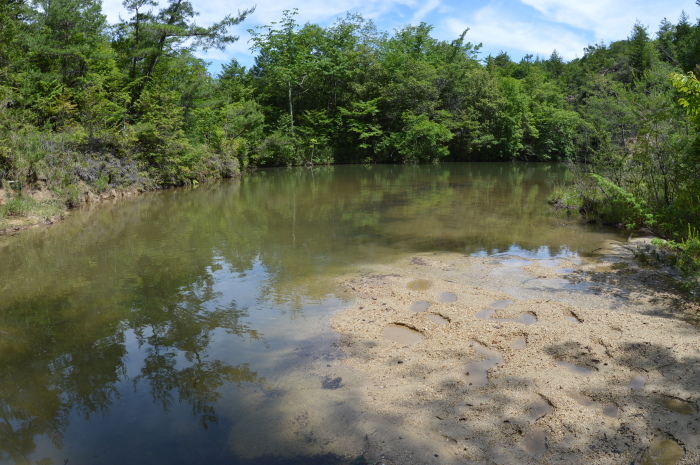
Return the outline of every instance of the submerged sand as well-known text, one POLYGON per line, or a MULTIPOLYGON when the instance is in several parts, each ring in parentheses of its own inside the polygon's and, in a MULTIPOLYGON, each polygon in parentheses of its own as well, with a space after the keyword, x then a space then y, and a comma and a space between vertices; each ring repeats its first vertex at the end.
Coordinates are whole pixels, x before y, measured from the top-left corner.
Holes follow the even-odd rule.
POLYGON ((572 257, 544 260, 507 256, 466 256, 459 254, 414 254, 390 265, 374 266, 343 282, 357 296, 354 306, 332 317, 332 328, 341 335, 342 363, 361 374, 360 398, 355 400, 388 423, 367 432, 364 457, 372 464, 620 464, 625 463, 700 464, 700 327, 696 325, 697 309, 676 291, 671 277, 637 265, 633 252, 644 240, 629 243, 611 243, 590 260, 572 257))

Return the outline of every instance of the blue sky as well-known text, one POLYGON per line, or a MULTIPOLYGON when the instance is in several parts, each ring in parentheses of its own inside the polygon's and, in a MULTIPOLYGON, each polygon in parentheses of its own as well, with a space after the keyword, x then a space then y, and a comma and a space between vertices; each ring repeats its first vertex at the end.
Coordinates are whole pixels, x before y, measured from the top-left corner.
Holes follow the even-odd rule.
MULTIPOLYGON (((372 19, 380 31, 391 32, 406 25, 416 25, 423 21, 433 26, 433 36, 438 39, 451 41, 459 36, 463 30, 469 28, 466 39, 474 44, 482 43, 481 56, 485 56, 505 51, 516 61, 526 54, 538 55, 547 59, 555 48, 564 59, 569 60, 582 56, 584 47, 602 42, 607 43, 627 37, 636 21, 648 27, 649 35, 654 35, 663 17, 675 24, 684 9, 693 22, 700 14, 700 7, 695 5, 695 0, 417 0, 289 0, 191 0, 195 9, 200 12, 197 24, 206 25, 218 20, 226 14, 254 6, 256 11, 233 32, 241 38, 223 52, 215 50, 199 56, 211 62, 210 69, 216 73, 222 64, 235 58, 243 65, 252 66, 254 53, 250 51, 248 29, 280 20, 283 11, 298 8, 297 21, 302 24, 308 22, 326 26, 332 24, 337 18, 345 16, 346 12, 359 13, 366 19, 372 19)), ((103 0, 103 10, 111 23, 117 21, 120 15, 125 16, 120 0, 103 0)))

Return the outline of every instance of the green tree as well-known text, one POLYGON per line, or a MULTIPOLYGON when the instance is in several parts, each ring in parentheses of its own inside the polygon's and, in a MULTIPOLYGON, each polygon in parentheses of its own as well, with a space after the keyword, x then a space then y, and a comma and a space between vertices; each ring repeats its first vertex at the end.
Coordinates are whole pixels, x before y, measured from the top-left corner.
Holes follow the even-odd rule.
POLYGON ((115 46, 120 53, 124 63, 129 69, 129 82, 131 89, 130 105, 133 111, 147 85, 152 79, 158 65, 164 60, 176 56, 185 49, 190 50, 207 50, 212 48, 223 49, 227 45, 239 40, 237 36, 228 33, 228 29, 242 22, 255 8, 248 9, 235 15, 227 15, 220 21, 208 27, 197 26, 194 19, 197 14, 189 0, 168 0, 168 5, 156 13, 151 9, 158 4, 153 0, 125 0, 124 5, 131 16, 117 25, 114 32, 116 37, 115 46))
POLYGON ((550 56, 549 60, 547 62, 547 68, 549 71, 555 78, 560 76, 563 72, 564 68, 564 61, 560 54, 559 54, 555 48, 550 56))
POLYGON ((95 56, 96 52, 104 51, 106 19, 101 10, 101 2, 94 0, 37 0, 33 19, 35 34, 31 34, 29 59, 34 62, 40 71, 45 74, 57 74, 65 85, 74 86, 77 80, 87 73, 89 59, 95 56))
POLYGON ((7 69, 14 60, 18 59, 21 53, 22 47, 21 35, 24 28, 26 19, 30 10, 26 7, 25 0, 6 0, 0 3, 0 83, 7 80, 7 69))
POLYGON ((249 31, 252 36, 252 50, 258 50, 259 55, 252 71, 257 87, 261 89, 264 96, 279 104, 285 102, 288 116, 289 132, 294 135, 295 107, 302 95, 307 92, 314 79, 313 74, 319 71, 321 59, 318 55, 317 43, 322 32, 318 26, 307 25, 300 29, 294 17, 298 14, 296 9, 284 11, 281 23, 274 22, 249 31))
POLYGON ((654 66, 658 62, 658 58, 656 50, 649 38, 646 28, 641 23, 637 22, 633 27, 629 40, 630 44, 630 65, 635 73, 641 75, 654 66))

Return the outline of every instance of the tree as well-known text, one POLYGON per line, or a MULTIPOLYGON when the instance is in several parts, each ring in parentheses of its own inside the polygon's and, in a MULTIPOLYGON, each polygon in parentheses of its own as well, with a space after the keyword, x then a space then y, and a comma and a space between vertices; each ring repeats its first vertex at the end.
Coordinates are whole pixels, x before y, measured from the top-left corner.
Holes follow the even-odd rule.
POLYGON ((686 74, 674 73, 671 76, 672 84, 682 96, 679 100, 680 105, 684 108, 687 114, 694 119, 695 123, 700 126, 700 82, 694 74, 690 73, 686 74))
POLYGON ((20 34, 29 11, 25 4, 25 0, 5 0, 0 3, 0 83, 6 80, 5 69, 15 60, 20 56, 21 50, 20 34))
POLYGON ((254 11, 254 7, 234 15, 227 15, 220 21, 208 27, 197 26, 193 19, 198 15, 189 0, 168 0, 168 5, 155 14, 151 8, 157 5, 154 0, 125 0, 124 5, 132 17, 117 25, 115 29, 116 45, 129 69, 129 84, 132 88, 129 108, 133 111, 145 88, 152 78, 157 66, 162 60, 176 56, 185 49, 190 50, 216 48, 222 50, 228 45, 238 40, 238 36, 229 34, 228 29, 240 23, 254 11))
POLYGON ((646 71, 652 68, 658 60, 654 46, 649 39, 646 28, 638 22, 632 27, 632 32, 629 38, 630 46, 630 65, 635 73, 641 75, 646 71))
POLYGON ((101 10, 101 2, 94 0, 38 0, 36 4, 38 8, 34 14, 35 29, 37 33, 30 36, 30 58, 43 74, 57 73, 63 83, 68 86, 74 86, 77 80, 88 72, 88 60, 102 49, 102 44, 106 43, 105 29, 106 19, 101 10))
POLYGON ((251 71, 257 84, 264 92, 266 97, 272 98, 278 102, 286 100, 288 112, 288 121, 290 134, 294 135, 295 107, 294 99, 307 91, 311 81, 311 75, 318 70, 322 57, 319 57, 317 45, 323 33, 318 26, 305 25, 300 31, 294 17, 298 14, 296 9, 292 11, 286 9, 283 13, 283 20, 279 23, 275 22, 249 31, 253 45, 250 49, 259 51, 255 66, 251 71), (284 89, 285 97, 280 96, 280 89, 284 89))
POLYGON ((550 72, 554 77, 558 77, 562 74, 564 67, 564 62, 560 54, 559 54, 555 48, 552 53, 547 63, 547 67, 550 72))

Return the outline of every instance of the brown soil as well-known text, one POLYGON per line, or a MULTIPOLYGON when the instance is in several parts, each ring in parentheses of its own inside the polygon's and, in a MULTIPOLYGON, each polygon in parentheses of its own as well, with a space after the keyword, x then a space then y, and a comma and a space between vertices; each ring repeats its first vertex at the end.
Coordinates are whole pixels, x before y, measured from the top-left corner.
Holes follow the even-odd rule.
POLYGON ((390 265, 373 267, 343 281, 356 295, 356 304, 333 317, 332 326, 339 334, 346 365, 362 373, 362 403, 390 423, 367 434, 366 457, 372 464, 620 464, 625 463, 700 464, 700 332, 697 306, 676 291, 674 279, 657 271, 641 268, 634 259, 633 249, 645 243, 644 239, 625 244, 611 243, 591 259, 530 260, 517 257, 469 257, 457 254, 413 255, 390 265), (419 342, 387 339, 389 325, 421 337, 419 342), (415 302, 430 302, 428 310, 415 312, 415 302))

